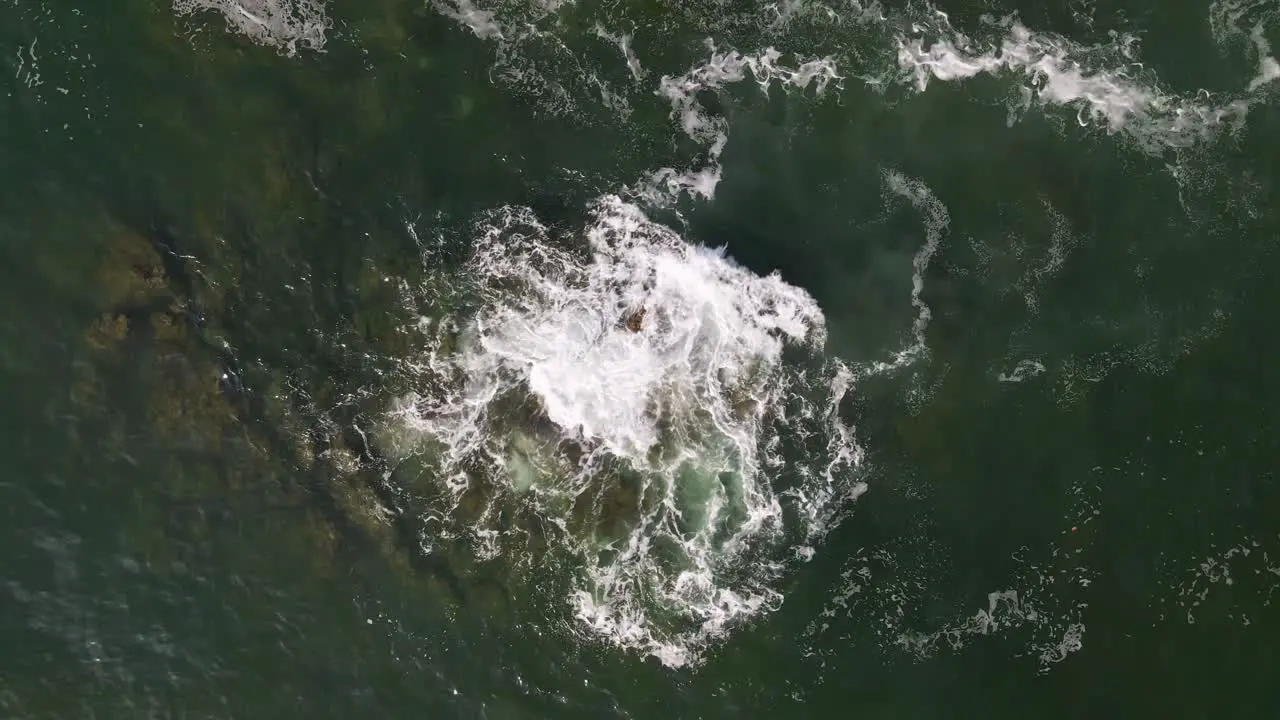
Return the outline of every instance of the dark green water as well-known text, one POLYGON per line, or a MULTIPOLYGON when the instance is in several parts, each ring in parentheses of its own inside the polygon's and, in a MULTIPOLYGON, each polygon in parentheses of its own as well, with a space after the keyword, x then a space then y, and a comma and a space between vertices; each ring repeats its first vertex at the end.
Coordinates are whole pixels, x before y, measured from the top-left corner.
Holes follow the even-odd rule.
MULTIPOLYGON (((0 480, 0 718, 432 718, 1277 717, 1280 577, 1280 385, 1272 309, 1280 306, 1280 86, 1270 48, 1280 42, 1280 4, 1084 2, 1050 6, 972 1, 953 7, 796 3, 327 0, 309 20, 326 22, 323 45, 272 46, 228 26, 217 12, 179 13, 165 0, 0 0, 0 251, 0 384, 4 466, 0 480), (712 638, 697 629, 708 617, 657 606, 663 577, 616 596, 591 580, 628 538, 643 538, 633 475, 602 465, 567 509, 508 490, 522 476, 468 460, 469 490, 451 500, 432 445, 392 410, 406 393, 439 394, 468 356, 464 335, 436 345, 419 318, 470 323, 502 304, 526 301, 550 323, 603 309, 547 305, 527 284, 475 281, 473 258, 497 207, 527 207, 546 228, 537 245, 582 257, 598 197, 618 193, 689 243, 721 247, 749 272, 726 282, 696 273, 663 298, 715 295, 699 343, 754 342, 748 278, 772 273, 808 293, 825 318, 826 340, 816 359, 789 345, 781 366, 809 368, 797 391, 823 394, 830 367, 846 367, 853 386, 829 408, 862 455, 835 468, 833 500, 819 504, 803 471, 829 462, 827 418, 780 425, 777 462, 759 475, 789 533, 807 508, 827 518, 802 562, 791 545, 726 521, 747 548, 714 566, 715 588, 773 592, 772 608, 744 614, 712 638), (675 668, 574 616, 577 590, 644 611, 652 633, 683 627, 692 662, 675 668), (629 194, 660 169, 720 168, 714 197, 629 194), (756 63, 735 78, 703 41, 756 63), (799 88, 802 68, 834 67, 837 78, 799 88), (680 109, 705 122, 706 136, 682 130, 680 109), (781 52, 761 93, 768 47, 781 52)), ((531 333, 523 341, 588 357, 549 386, 613 391, 598 436, 620 427, 649 347, 678 317, 655 305, 626 354, 603 356, 573 337, 531 333)), ((535 397, 480 430, 565 434, 545 391, 535 397)), ((680 476, 681 501, 722 492, 734 503, 746 479, 680 476)), ((227 10, 251 31, 267 20, 261 0, 227 10)), ((667 233, 646 225, 635 257, 650 258, 667 233)))

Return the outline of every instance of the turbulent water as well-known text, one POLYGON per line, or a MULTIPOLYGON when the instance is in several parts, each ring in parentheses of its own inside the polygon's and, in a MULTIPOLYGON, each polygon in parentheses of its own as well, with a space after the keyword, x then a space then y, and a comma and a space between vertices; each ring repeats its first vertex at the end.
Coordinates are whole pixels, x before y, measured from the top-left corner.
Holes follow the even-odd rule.
MULTIPOLYGON (((44 517, 4 538, 24 560, 0 588, 25 620, 0 634, 54 636, 108 688, 136 687, 158 709, 163 675, 239 673, 222 640, 270 625, 292 657, 329 653, 395 670, 294 669, 300 699, 350 685, 348 713, 412 714, 414 692, 398 686, 372 701, 370 677, 430 678, 430 698, 461 717, 650 716, 679 689, 684 716, 752 717, 753 697, 776 709, 813 701, 818 716, 841 716, 841 682, 938 682, 946 662, 956 677, 1105 677, 1110 666, 1167 649, 1205 614, 1236 630, 1275 621, 1277 529, 1263 328, 1277 221, 1274 137, 1280 88, 1280 4, 1237 0, 1178 9, 1078 2, 1045 9, 980 2, 945 10, 930 3, 504 0, 344 3, 333 0, 181 0, 109 20, 163 49, 136 63, 97 41, 96 11, 0 0, 15 26, 6 162, 49 195, 65 185, 149 238, 154 251, 104 251, 125 270, 67 270, 140 287, 102 292, 113 304, 30 357, 132 341, 142 381, 114 356, 65 364, 108 368, 71 394, 123 409, 71 434, 104 438, 82 464, 183 479, 92 493, 121 516, 98 546, 52 501, 13 478, 15 516, 44 517), (231 635, 164 618, 203 592, 226 610, 231 635), (270 589, 241 609, 241 551, 275 569, 242 570, 270 589), (175 414, 129 420, 146 392, 181 403, 175 414), (220 445, 164 434, 217 416, 220 445), (274 518, 294 513, 317 549, 294 550, 274 518), (22 569, 48 555, 56 566, 52 585, 22 569), (26 136, 36 138, 56 163, 20 157, 26 136), (181 535, 188 498, 205 540, 181 535), (152 84, 174 102, 146 106, 152 84), (277 489, 245 490, 256 476, 277 489), (191 345, 172 340, 185 321, 191 345)), ((85 256, 53 244, 37 263, 48 305, 86 280, 64 280, 53 258, 85 256)), ((61 211, 25 221, 20 199, 3 210, 8 237, 63 231, 61 211)), ((21 686, 0 684, 0 708, 42 716, 21 686)), ((898 686, 895 718, 942 712, 898 686)), ((267 707, 221 695, 222 713, 257 715, 267 707)), ((9 373, 50 362, 13 357, 9 373)))
POLYGON ((716 250, 692 245, 615 196, 599 200, 583 248, 563 248, 528 210, 504 208, 483 221, 460 286, 474 286, 474 312, 424 320, 425 367, 415 369, 426 389, 403 400, 390 421, 440 445, 434 470, 449 487, 453 508, 475 491, 494 495, 478 520, 456 529, 486 543, 486 556, 520 551, 495 527, 495 504, 510 495, 534 507, 559 542, 581 553, 586 578, 571 597, 579 621, 615 643, 652 652, 674 666, 690 661, 700 646, 783 599, 773 587, 787 560, 808 555, 843 505, 866 489, 858 476, 859 448, 837 409, 853 378, 843 363, 823 358, 824 318, 811 296, 776 276, 757 277, 716 250), (802 452, 784 452, 802 433, 813 446, 802 452))
MULTIPOLYGON (((824 99, 860 82, 881 94, 926 92, 934 82, 962 82, 987 74, 1005 82, 1010 125, 1031 112, 1062 113, 1081 127, 1116 136, 1118 153, 1131 149, 1154 155, 1209 144, 1244 127, 1251 107, 1270 98, 1278 68, 1264 34, 1265 12, 1243 28, 1244 10, 1223 10, 1258 69, 1237 88, 1178 94, 1141 66, 1138 37, 1116 31, 1103 43, 1085 44, 1027 28, 1016 16, 984 16, 970 36, 961 32, 937 8, 770 3, 746 17, 725 17, 718 7, 686 11, 704 22, 725 21, 731 36, 754 37, 755 46, 743 52, 709 34, 706 57, 681 74, 647 74, 648 61, 633 46, 642 24, 561 3, 475 3, 437 2, 435 9, 495 46, 502 79, 552 113, 572 115, 578 102, 566 84, 596 85, 605 110, 626 121, 629 92, 611 87, 583 58, 567 77, 557 72, 575 52, 561 29, 569 15, 585 13, 599 39, 615 43, 636 87, 670 103, 670 123, 699 148, 682 167, 657 169, 597 200, 592 222, 568 234, 586 240, 586 249, 558 240, 526 209, 502 208, 476 225, 473 257, 458 281, 476 297, 471 313, 424 319, 426 355, 413 367, 430 389, 398 403, 391 420, 438 444, 436 470, 457 506, 469 492, 524 496, 583 562, 583 577, 568 597, 580 622, 614 644, 647 652, 676 667, 697 659, 700 649, 784 601, 779 582, 793 563, 821 551, 821 538, 867 487, 855 426, 840 417, 839 404, 863 376, 898 370, 928 354, 924 274, 950 223, 947 209, 926 185, 885 169, 886 196, 900 196, 918 211, 927 232, 909 268, 917 317, 902 348, 887 349, 883 360, 855 364, 825 352, 823 312, 809 295, 775 275, 761 279, 644 214, 682 200, 712 201, 722 176, 721 157, 732 137, 730 120, 708 108, 703 96, 742 83, 824 99), (854 42, 796 43, 797 27, 816 24, 846 30, 854 42), (553 65, 521 47, 555 40, 564 57, 553 65), (635 28, 625 35, 610 31, 610 25, 635 28), (802 351, 784 362, 788 345, 802 351)), ((1038 610, 1012 589, 993 593, 979 619, 925 636, 904 632, 893 640, 924 653, 942 637, 956 639, 1012 623, 1034 623, 1054 634, 1039 655, 1049 664, 1082 647, 1078 608, 1038 610)), ((491 506, 455 531, 474 535, 489 558, 522 551, 494 526, 491 506)), ((1066 259, 1065 241, 1056 238, 1030 283, 1049 277, 1066 259)), ((1023 359, 998 379, 1015 383, 1045 371, 1040 361, 1023 359)), ((862 585, 851 584, 823 612, 836 613, 862 585)))

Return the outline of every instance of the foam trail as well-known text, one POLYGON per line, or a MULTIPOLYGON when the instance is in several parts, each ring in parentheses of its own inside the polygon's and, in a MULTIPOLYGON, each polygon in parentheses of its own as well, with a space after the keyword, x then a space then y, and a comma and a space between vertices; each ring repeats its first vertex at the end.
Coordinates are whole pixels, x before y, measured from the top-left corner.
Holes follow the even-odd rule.
POLYGON ((696 662, 702 648, 781 601, 775 581, 837 519, 841 507, 866 489, 856 476, 862 456, 836 408, 853 381, 846 367, 822 356, 826 321, 812 297, 773 274, 761 278, 717 250, 691 244, 615 196, 598 200, 582 246, 556 239, 527 209, 507 208, 486 217, 466 272, 470 310, 426 325, 426 348, 413 367, 421 386, 391 413, 406 453, 428 446, 452 505, 444 514, 457 516, 483 502, 479 520, 460 520, 452 530, 497 553, 528 556, 498 521, 507 503, 533 509, 555 532, 544 540, 575 556, 583 580, 568 599, 581 626, 596 637, 658 657, 671 666, 696 662))
POLYGON ((1034 549, 1024 545, 1010 556, 1016 568, 1005 584, 986 594, 985 606, 966 611, 959 605, 952 616, 939 622, 937 584, 951 572, 951 560, 927 531, 899 539, 888 546, 861 548, 845 558, 845 567, 833 581, 833 593, 804 632, 810 639, 826 636, 815 648, 847 647, 851 643, 864 643, 868 637, 886 650, 893 649, 921 661, 945 652, 959 650, 983 636, 1001 635, 1023 646, 1016 654, 1032 660, 1043 674, 1083 646, 1090 591, 1099 574, 1086 561, 1094 536, 1087 528, 1101 519, 1100 486, 1082 480, 1071 487, 1072 500, 1061 518, 1061 538, 1034 549))
POLYGON ((522 96, 535 105, 540 112, 555 116, 568 117, 580 122, 600 122, 600 118, 592 117, 596 102, 611 111, 608 122, 624 120, 632 111, 624 93, 613 88, 594 70, 594 63, 586 59, 567 40, 562 22, 565 8, 573 4, 571 0, 517 0, 510 2, 481 2, 477 0, 429 0, 428 7, 494 47, 495 61, 488 74, 491 80, 522 96))
POLYGON ((1029 268, 1014 285, 1023 292, 1023 299, 1029 311, 1033 313, 1039 313, 1039 298, 1038 294, 1048 280, 1063 267, 1069 254, 1078 241, 1066 217, 1045 198, 1040 198, 1046 215, 1051 221, 1050 244, 1043 259, 1038 266, 1029 268))
POLYGON ((615 35, 607 31, 603 24, 597 23, 594 28, 596 36, 613 44, 619 49, 626 61, 628 69, 636 83, 642 81, 647 74, 632 46, 633 37, 631 33, 615 35))
POLYGON ((218 12, 223 16, 230 28, 262 44, 276 48, 289 55, 294 55, 300 45, 316 51, 322 51, 331 23, 320 0, 174 0, 173 8, 176 15, 192 15, 203 12, 218 12))
MULTIPOLYGON (((719 158, 729 135, 724 118, 713 117, 696 101, 697 92, 719 89, 753 75, 765 89, 772 81, 795 89, 814 85, 820 94, 828 83, 845 79, 836 72, 836 57, 858 78, 879 91, 897 79, 922 91, 936 81, 954 82, 984 75, 1020 79, 1009 120, 1034 106, 1072 107, 1081 126, 1097 127, 1126 136, 1152 155, 1210 140, 1243 124, 1249 109, 1280 76, 1280 69, 1262 32, 1278 14, 1272 0, 1218 0, 1210 10, 1210 23, 1217 41, 1251 42, 1258 53, 1258 73, 1236 93, 1218 97, 1205 91, 1180 94, 1163 92, 1153 74, 1136 61, 1137 37, 1119 34, 1110 44, 1083 45, 1068 38, 1027 28, 1012 18, 984 23, 1001 33, 989 42, 974 42, 953 27, 944 13, 929 7, 888 12, 877 3, 852 2, 836 5, 788 1, 767 3, 737 18, 706 17, 708 27, 719 27, 715 21, 763 23, 776 42, 800 40, 786 28, 795 23, 848 30, 832 35, 833 43, 818 59, 797 58, 793 67, 780 64, 781 54, 770 47, 757 55, 718 51, 710 38, 711 58, 679 76, 663 76, 656 93, 671 103, 674 121, 705 150, 701 164, 688 169, 660 168, 627 193, 651 204, 669 205, 682 195, 709 200, 720 180, 719 158), (861 29, 869 24, 885 29, 869 39, 861 29), (896 28, 912 27, 909 35, 899 34, 896 28)), ((590 70, 591 60, 572 40, 561 21, 566 3, 555 0, 512 0, 482 4, 477 0, 432 0, 431 7, 498 47, 497 76, 554 114, 581 115, 586 98, 596 96, 617 116, 625 116, 630 106, 623 93, 608 87, 590 70)), ((586 26, 621 50, 634 83, 642 81, 646 74, 627 34, 616 35, 605 29, 607 24, 628 22, 613 15, 597 17, 586 26)))
POLYGON ((1215 0, 1209 7, 1208 20, 1211 32, 1216 43, 1224 47, 1237 42, 1249 42, 1253 30, 1274 23, 1280 15, 1280 4, 1273 0, 1215 0))
POLYGON ((931 310, 923 300, 924 276, 950 224, 950 218, 947 209, 924 183, 907 177, 896 171, 884 171, 885 188, 890 192, 905 199, 925 216, 926 239, 924 243, 913 257, 911 304, 918 312, 912 326, 912 342, 904 348, 894 353, 892 361, 875 363, 871 367, 872 372, 877 373, 891 371, 911 364, 928 355, 925 333, 932 316, 931 310))
POLYGON ((1271 54, 1271 47, 1263 33, 1263 28, 1261 24, 1255 26, 1250 36, 1254 43, 1259 57, 1259 73, 1249 84, 1249 90, 1253 92, 1264 86, 1280 78, 1280 64, 1271 54))
POLYGON ((1033 103, 1077 107, 1080 125, 1101 124, 1111 133, 1123 132, 1136 140, 1143 149, 1154 153, 1170 147, 1184 147, 1214 136, 1221 129, 1243 121, 1250 104, 1249 98, 1237 98, 1218 105, 1202 103, 1203 93, 1194 100, 1167 95, 1154 86, 1135 80, 1127 69, 1093 70, 1076 56, 1107 54, 1131 60, 1133 38, 1123 38, 1110 48, 1084 48, 1059 37, 1034 33, 1015 21, 998 47, 983 53, 973 51, 962 35, 941 39, 926 47, 920 38, 899 41, 898 65, 908 72, 921 92, 934 80, 949 81, 968 79, 981 74, 998 75, 1006 73, 1025 76, 1029 81, 1022 87, 1024 107, 1033 103))
POLYGON ((1040 361, 1031 359, 1023 359, 1016 364, 1012 371, 1006 373, 1004 372, 998 373, 997 380, 1002 383, 1019 383, 1029 378, 1038 376, 1044 373, 1046 369, 1044 365, 1040 361))
POLYGON ((672 107, 671 118, 690 139, 707 148, 707 166, 687 172, 664 167, 655 172, 637 194, 651 204, 663 204, 686 192, 695 197, 711 200, 721 176, 719 158, 728 140, 727 119, 708 113, 697 98, 698 93, 723 87, 752 77, 765 94, 773 83, 804 90, 812 86, 820 97, 832 83, 837 84, 843 79, 839 74, 834 60, 831 56, 803 61, 792 67, 780 63, 783 53, 771 47, 758 55, 745 55, 736 51, 719 52, 709 38, 707 44, 711 54, 709 59, 680 76, 662 76, 656 94, 668 100, 672 107))
POLYGON ((461 25, 469 29, 480 39, 491 39, 500 40, 504 39, 504 34, 494 12, 480 9, 470 0, 435 0, 431 5, 441 14, 454 20, 461 25))

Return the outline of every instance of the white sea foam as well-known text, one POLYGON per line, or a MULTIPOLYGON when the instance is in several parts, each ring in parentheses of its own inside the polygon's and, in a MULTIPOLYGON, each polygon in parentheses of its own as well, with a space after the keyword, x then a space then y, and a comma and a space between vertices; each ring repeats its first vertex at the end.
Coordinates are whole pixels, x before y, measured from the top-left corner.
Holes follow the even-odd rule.
POLYGON ((895 198, 905 199, 923 215, 925 227, 925 241, 912 259, 912 279, 911 304, 918 312, 912 326, 912 340, 907 346, 895 352, 891 361, 872 364, 871 371, 877 373, 889 371, 909 365, 927 355, 928 351, 925 334, 933 314, 923 299, 924 278, 933 257, 937 252, 950 224, 950 216, 944 204, 940 202, 929 188, 921 181, 909 178, 896 171, 890 170, 883 173, 885 187, 890 199, 895 198))
POLYGON ((1274 24, 1280 17, 1280 3, 1275 0, 1215 0, 1210 5, 1208 12, 1208 22, 1214 39, 1224 50, 1235 44, 1248 44, 1252 42, 1251 36, 1256 29, 1274 24))
POLYGON ((1172 593, 1167 597, 1161 597, 1155 605, 1171 615, 1161 614, 1160 619, 1183 618, 1187 624, 1195 624, 1210 604, 1209 597, 1213 593, 1234 594, 1229 598, 1216 598, 1219 614, 1225 605, 1227 617, 1244 625, 1250 625, 1257 613, 1271 605, 1280 586, 1280 564, 1272 554, 1280 534, 1266 539, 1265 543, 1255 539, 1245 539, 1225 548, 1214 545, 1187 567, 1179 568, 1178 578, 1167 587, 1172 593))
POLYGON ((1188 98, 1164 93, 1151 80, 1138 77, 1134 65, 1136 39, 1125 35, 1106 48, 1086 47, 1057 36, 1033 32, 1018 22, 1009 22, 1008 36, 995 47, 980 47, 958 32, 937 40, 926 47, 922 38, 900 40, 898 57, 899 65, 908 72, 921 92, 934 80, 951 81, 968 79, 981 74, 998 75, 1008 74, 1024 77, 1022 105, 1026 107, 1033 103, 1075 107, 1081 126, 1100 125, 1113 133, 1126 133, 1149 151, 1188 146, 1242 122, 1250 106, 1250 98, 1244 95, 1217 103, 1204 91, 1188 98), (1121 67, 1094 67, 1093 56, 1125 61, 1121 67))
POLYGON ((1028 310, 1033 313, 1039 313, 1040 293, 1047 282, 1062 268, 1071 252, 1079 241, 1065 215, 1060 211, 1046 198, 1042 196, 1041 203, 1051 224, 1049 246, 1038 263, 1029 267, 1015 284, 1017 289, 1022 291, 1024 301, 1028 310))
POLYGON ((1044 673, 1073 653, 1083 648, 1085 624, 1077 619, 1084 612, 1083 604, 1066 611, 1072 619, 1064 622, 1057 614, 1063 611, 1047 609, 1039 596, 1046 588, 1035 588, 1040 592, 1020 593, 1016 590, 1005 590, 988 593, 986 608, 978 610, 972 615, 932 633, 904 633, 897 638, 900 648, 920 658, 931 657, 943 646, 958 650, 974 637, 1000 634, 1026 628, 1037 636, 1022 654, 1034 656, 1039 662, 1039 671, 1044 673))
POLYGON ((611 33, 600 23, 596 23, 595 28, 595 34, 600 38, 608 41, 615 45, 622 54, 627 64, 628 69, 633 78, 637 83, 642 81, 647 74, 632 46, 633 37, 630 33, 618 34, 611 33))
POLYGON ((331 24, 321 0, 174 0, 174 12, 179 16, 208 12, 216 12, 222 15, 230 28, 259 43, 273 47, 292 56, 301 46, 317 51, 322 50, 331 24))
POLYGON ((1248 88, 1252 93, 1280 78, 1280 64, 1271 53, 1271 47, 1264 34, 1263 25, 1256 25, 1250 34, 1257 52, 1259 65, 1258 74, 1249 84, 1248 88))
POLYGON ((482 39, 496 39, 501 40, 504 36, 502 29, 498 23, 493 11, 480 9, 470 0, 436 0, 431 5, 441 14, 454 20, 463 26, 469 29, 478 37, 482 39))
MULTIPOLYGON (((1024 649, 1017 654, 1034 660, 1043 674, 1083 646, 1088 595, 1098 574, 1085 561, 1094 537, 1092 527, 1101 517, 1099 486, 1083 480, 1070 487, 1070 503, 1063 517, 1058 541, 1036 551, 1024 546, 1011 555, 1018 568, 1005 587, 987 593, 977 609, 956 612, 950 619, 920 627, 920 617, 936 617, 938 605, 937 587, 953 572, 944 549, 929 539, 927 516, 917 519, 921 532, 894 542, 892 548, 860 549, 846 558, 844 568, 833 584, 833 594, 804 631, 807 638, 825 637, 820 648, 837 648, 871 637, 885 651, 904 652, 910 659, 925 660, 947 650, 957 651, 985 635, 1020 636, 1024 649), (833 644, 833 635, 842 641, 833 644)), ((815 656, 827 652, 816 648, 815 656)))
POLYGON ((442 16, 452 19, 461 27, 494 46, 495 58, 489 77, 532 102, 540 112, 587 122, 592 121, 592 102, 597 101, 610 110, 610 122, 625 118, 632 111, 625 91, 614 87, 596 72, 593 64, 566 41, 560 19, 573 0, 432 0, 427 4, 442 16))
POLYGON ((1249 92, 1255 92, 1280 78, 1280 65, 1272 54, 1270 44, 1265 35, 1267 28, 1274 25, 1280 17, 1280 3, 1275 0, 1216 0, 1209 8, 1209 25, 1215 41, 1225 50, 1237 46, 1244 46, 1246 50, 1256 52, 1258 73, 1248 86, 1249 92))
MULTIPOLYGON (((1010 121, 1035 106, 1074 109, 1079 124, 1126 136, 1150 154, 1195 145, 1242 126, 1250 107, 1270 92, 1280 73, 1265 33, 1278 15, 1275 0, 1218 0, 1211 9, 1210 22, 1219 44, 1242 44, 1256 56, 1257 72, 1235 92, 1173 91, 1162 88, 1154 72, 1141 64, 1137 37, 1117 32, 1110 42, 1092 46, 1025 26, 1012 17, 983 23, 981 40, 974 40, 952 25, 946 15, 927 5, 892 12, 873 2, 825 3, 786 0, 766 3, 729 19, 718 2, 702 10, 697 5, 678 13, 735 37, 749 31, 793 48, 813 41, 805 32, 820 27, 816 58, 788 67, 778 63, 782 55, 771 49, 755 56, 715 50, 715 39, 707 39, 713 56, 681 76, 663 76, 656 93, 671 103, 678 125, 703 145, 705 156, 693 169, 659 168, 641 189, 647 202, 664 201, 686 193, 696 198, 710 198, 720 178, 718 158, 728 137, 724 118, 709 115, 695 96, 753 76, 762 84, 801 90, 814 81, 819 92, 831 82, 853 76, 879 91, 899 80, 922 91, 937 81, 962 81, 982 74, 1020 81, 1010 98, 1010 121), (837 59, 845 75, 836 75, 837 59)), ((497 43, 496 75, 552 113, 580 116, 590 95, 623 116, 637 98, 610 87, 593 72, 591 55, 572 34, 577 24, 560 23, 565 12, 586 13, 586 9, 565 10, 566 3, 531 0, 433 0, 432 6, 478 36, 497 43)), ((608 14, 583 17, 595 35, 620 47, 633 81, 642 82, 646 73, 629 34, 615 35, 604 27, 641 24, 616 8, 608 14)))
MULTIPOLYGON (((532 506, 557 533, 556 540, 582 560, 583 582, 570 600, 582 627, 616 644, 653 654, 672 666, 696 662, 700 649, 733 627, 782 602, 774 583, 790 562, 803 557, 848 502, 866 489, 856 477, 862 454, 836 410, 853 377, 839 362, 822 356, 826 321, 812 297, 775 275, 758 277, 717 250, 691 244, 614 196, 599 200, 582 243, 556 239, 528 210, 508 208, 487 217, 466 272, 476 301, 471 312, 434 324, 418 371, 423 389, 397 406, 392 421, 436 448, 438 469, 456 504, 487 482, 489 508, 511 501, 532 506), (805 449, 785 451, 798 441, 805 449)), ((503 542, 489 510, 463 531, 503 542)))
POLYGON ((1038 376, 1044 373, 1046 368, 1039 360, 1023 359, 1018 362, 1009 373, 1002 372, 997 375, 997 381, 1004 383, 1019 383, 1029 378, 1038 376))
POLYGON ((841 79, 833 57, 798 60, 793 66, 782 62, 783 53, 771 47, 756 55, 748 55, 732 50, 722 52, 708 39, 709 59, 679 76, 662 76, 656 93, 671 104, 671 118, 689 138, 706 148, 706 165, 700 169, 680 171, 672 168, 660 168, 638 192, 651 204, 664 204, 664 200, 674 200, 684 193, 710 200, 721 177, 719 159, 728 140, 727 119, 708 112, 697 97, 700 92, 718 90, 726 85, 752 78, 765 94, 774 83, 803 91, 811 87, 820 97, 832 83, 838 86, 841 79))
POLYGON ((879 2, 875 0, 865 3, 855 0, 846 0, 834 7, 828 4, 803 0, 782 0, 763 4, 759 12, 765 18, 769 29, 781 30, 794 23, 802 21, 832 25, 839 25, 854 22, 861 23, 884 20, 884 14, 879 2))
MULTIPOLYGON (((506 540, 496 521, 500 501, 529 502, 559 532, 560 546, 583 558, 584 580, 570 600, 581 624, 599 637, 658 656, 671 666, 694 662, 707 643, 780 602, 776 581, 790 559, 812 557, 814 542, 862 486, 856 479, 861 453, 836 408, 858 374, 820 356, 821 314, 804 292, 735 267, 723 254, 690 245, 614 197, 602 201, 578 251, 556 238, 527 211, 511 209, 490 216, 470 267, 479 301, 469 310, 433 323, 421 370, 424 389, 401 404, 395 419, 438 448, 440 469, 459 508, 487 475, 495 484, 478 519, 467 529, 494 554, 506 540), (822 439, 813 455, 783 462, 782 447, 805 435, 822 439), (628 330, 624 319, 646 308, 641 332, 628 330)), ((902 17, 886 23, 885 46, 897 48, 892 76, 918 88, 985 75, 1018 81, 1016 113, 1037 106, 1075 109, 1080 123, 1126 136, 1151 153, 1202 143, 1237 125, 1280 73, 1259 22, 1243 31, 1258 56, 1258 75, 1237 95, 1169 92, 1137 64, 1136 39, 1121 35, 1108 45, 1089 46, 1005 20, 994 43, 974 43, 945 22, 922 25, 931 38, 894 36, 902 17)), ((793 59, 772 48, 753 56, 708 44, 710 57, 680 75, 662 75, 654 94, 669 104, 673 124, 701 149, 690 169, 660 168, 629 191, 652 205, 668 205, 683 194, 710 200, 721 177, 720 159, 731 134, 727 118, 709 111, 700 98, 751 78, 762 88, 822 92, 843 80, 836 68, 881 82, 887 68, 855 65, 864 55, 847 47, 820 48, 827 56, 793 59)), ((929 654, 938 646, 1002 628, 1029 627, 1045 667, 1082 645, 1081 607, 1056 596, 1035 565, 975 614, 961 616, 937 632, 917 632, 889 624, 898 646, 929 654)), ((884 178, 889 197, 905 199, 925 215, 925 240, 913 258, 911 302, 917 312, 908 345, 868 372, 893 370, 928 356, 925 335, 933 313, 924 301, 924 277, 949 228, 947 209, 919 182, 890 171, 884 178)), ((497 43, 500 75, 525 78, 523 48, 542 40, 572 56, 536 3, 514 3, 542 14, 532 18, 479 9, 472 0, 441 0, 436 7, 482 38, 497 43)), ((1062 266, 1075 238, 1056 225, 1048 255, 1022 279, 1028 307, 1034 310, 1039 287, 1062 266)), ((662 66, 657 58, 641 62, 628 35, 612 35, 597 22, 594 34, 618 46, 636 83, 662 66)), ((773 6, 780 27, 823 8, 785 1, 773 6)), ((1091 576, 1054 550, 1055 576, 1085 586, 1091 576)), ((1013 383, 1045 372, 1037 360, 1025 360, 998 379, 1013 383)), ((581 73, 577 59, 559 66, 581 73)))

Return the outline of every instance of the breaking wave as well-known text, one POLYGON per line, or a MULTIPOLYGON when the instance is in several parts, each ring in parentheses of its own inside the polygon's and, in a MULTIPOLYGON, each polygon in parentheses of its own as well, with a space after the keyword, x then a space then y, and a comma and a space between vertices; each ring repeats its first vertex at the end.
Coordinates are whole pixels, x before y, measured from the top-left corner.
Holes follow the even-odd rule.
POLYGON ((472 537, 485 553, 497 555, 506 545, 502 508, 520 507, 535 514, 549 544, 573 553, 584 569, 571 601, 580 625, 611 642, 652 654, 673 667, 696 661, 700 650, 741 622, 782 602, 773 585, 789 563, 805 559, 842 508, 866 489, 857 476, 862 454, 838 408, 854 377, 841 362, 824 356, 825 320, 812 296, 775 275, 757 276, 717 250, 689 243, 617 197, 599 199, 581 239, 557 237, 527 209, 505 208, 484 219, 464 274, 469 307, 452 316, 424 322, 428 347, 416 371, 423 389, 403 399, 393 413, 393 424, 409 432, 409 452, 423 453, 448 489, 449 517, 465 518, 449 531, 472 537))

